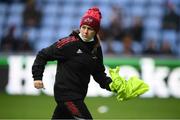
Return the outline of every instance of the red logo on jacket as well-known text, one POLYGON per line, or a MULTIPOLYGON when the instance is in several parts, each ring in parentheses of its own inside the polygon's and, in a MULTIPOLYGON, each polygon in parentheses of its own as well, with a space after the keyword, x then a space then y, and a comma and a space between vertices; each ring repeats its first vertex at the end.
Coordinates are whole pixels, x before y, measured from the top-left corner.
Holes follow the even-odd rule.
POLYGON ((66 37, 68 38, 61 39, 57 42, 56 47, 59 48, 71 42, 74 42, 79 40, 74 36, 70 36, 72 37, 66 37))

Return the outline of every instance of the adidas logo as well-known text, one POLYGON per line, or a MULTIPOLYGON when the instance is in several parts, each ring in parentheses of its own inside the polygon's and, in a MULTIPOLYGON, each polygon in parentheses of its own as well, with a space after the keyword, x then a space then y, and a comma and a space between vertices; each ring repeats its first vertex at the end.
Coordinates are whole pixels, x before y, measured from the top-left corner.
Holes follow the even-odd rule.
POLYGON ((97 59, 97 57, 95 56, 92 57, 93 59, 97 59))
POLYGON ((79 53, 83 53, 81 49, 78 49, 76 53, 81 54, 79 53))

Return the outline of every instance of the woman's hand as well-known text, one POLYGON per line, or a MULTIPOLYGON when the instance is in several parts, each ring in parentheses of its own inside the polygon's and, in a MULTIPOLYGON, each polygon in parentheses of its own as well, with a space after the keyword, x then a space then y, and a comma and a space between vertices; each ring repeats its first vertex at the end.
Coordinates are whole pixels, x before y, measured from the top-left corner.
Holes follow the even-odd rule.
POLYGON ((38 89, 44 88, 44 84, 43 84, 42 80, 35 80, 34 83, 34 87, 38 89))

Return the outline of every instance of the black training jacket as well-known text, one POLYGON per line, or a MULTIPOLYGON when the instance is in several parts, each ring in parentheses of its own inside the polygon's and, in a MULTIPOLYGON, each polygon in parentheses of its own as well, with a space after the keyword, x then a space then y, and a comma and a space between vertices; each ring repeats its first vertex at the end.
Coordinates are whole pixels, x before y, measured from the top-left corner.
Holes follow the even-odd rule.
POLYGON ((57 61, 57 65, 56 78, 54 88, 54 94, 56 101, 64 101, 71 100, 84 99, 87 93, 88 85, 88 84, 90 80, 90 75, 92 75, 96 82, 99 83, 100 87, 106 89, 110 91, 109 84, 112 81, 111 78, 107 77, 105 72, 105 68, 103 64, 103 57, 101 48, 98 41, 97 37, 94 38, 96 39, 92 42, 83 42, 81 38, 79 36, 77 31, 73 31, 69 36, 59 40, 50 46, 39 51, 32 67, 32 72, 34 80, 42 80, 43 74, 47 61, 52 61, 56 60, 57 61))

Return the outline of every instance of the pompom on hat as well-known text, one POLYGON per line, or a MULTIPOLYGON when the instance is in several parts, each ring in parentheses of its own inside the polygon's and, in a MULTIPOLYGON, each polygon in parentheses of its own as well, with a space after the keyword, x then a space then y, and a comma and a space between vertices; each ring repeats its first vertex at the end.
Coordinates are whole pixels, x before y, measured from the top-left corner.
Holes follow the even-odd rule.
POLYGON ((101 13, 99 9, 100 8, 94 7, 90 8, 89 8, 83 16, 80 23, 80 27, 83 25, 87 25, 91 27, 97 32, 99 31, 100 27, 101 17, 102 19, 101 13))

